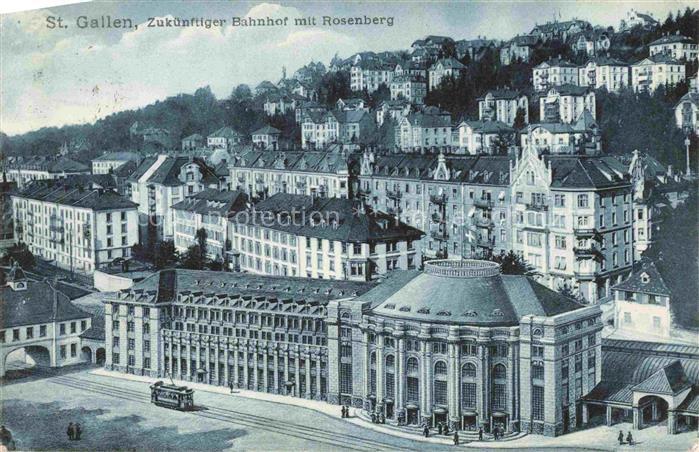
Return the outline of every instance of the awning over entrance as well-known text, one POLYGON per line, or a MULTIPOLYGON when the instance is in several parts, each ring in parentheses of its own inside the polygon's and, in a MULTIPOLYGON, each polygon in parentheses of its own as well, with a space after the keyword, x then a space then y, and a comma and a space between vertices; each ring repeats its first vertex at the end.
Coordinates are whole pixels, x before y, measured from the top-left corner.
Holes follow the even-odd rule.
POLYGON ((408 403, 405 407, 410 410, 415 410, 419 408, 418 406, 414 404, 408 403))
POLYGON ((465 411, 461 413, 463 414, 461 415, 470 417, 474 416, 477 416, 477 413, 474 411, 465 411))
POLYGON ((433 413, 438 415, 447 414, 448 410, 442 407, 436 407, 433 409, 433 413))

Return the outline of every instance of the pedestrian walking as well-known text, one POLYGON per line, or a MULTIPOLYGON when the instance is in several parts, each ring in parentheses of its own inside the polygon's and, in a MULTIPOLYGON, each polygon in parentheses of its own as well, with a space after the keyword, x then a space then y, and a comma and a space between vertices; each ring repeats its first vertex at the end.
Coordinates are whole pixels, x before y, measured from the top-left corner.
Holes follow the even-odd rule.
POLYGON ((455 432, 453 437, 454 445, 458 446, 459 444, 459 438, 458 431, 455 431, 455 432))
POLYGON ((425 424, 423 431, 423 433, 426 438, 429 437, 429 427, 426 425, 425 424))
POLYGON ((382 412, 379 417, 380 418, 380 422, 381 424, 385 424, 385 416, 382 412))
POLYGON ((230 393, 233 394, 234 390, 234 384, 231 380, 229 383, 230 393))
POLYGON ((494 439, 497 441, 499 438, 499 429, 500 428, 496 427, 494 429, 494 439))
POLYGON ((447 423, 445 423, 444 426, 444 435, 449 435, 449 427, 447 423))
POLYGON ((479 427, 478 438, 479 436, 479 441, 482 441, 483 439, 483 431, 482 427, 479 427))
POLYGON ((631 446, 634 446, 633 439, 631 432, 629 431, 626 438, 627 443, 631 446))
POLYGON ((618 439, 619 445, 623 445, 624 441, 624 436, 623 431, 620 430, 618 435, 618 439))
POLYGON ((70 422, 67 429, 67 435, 69 440, 73 440, 74 438, 74 429, 73 424, 74 423, 70 422))
POLYGON ((442 423, 439 423, 438 426, 438 434, 441 435, 442 435, 443 431, 443 427, 442 423))
POLYGON ((376 414, 373 412, 372 411, 371 416, 372 423, 376 423, 376 414))
POLYGON ((76 440, 80 440, 82 431, 79 423, 76 423, 75 426, 75 434, 76 440))

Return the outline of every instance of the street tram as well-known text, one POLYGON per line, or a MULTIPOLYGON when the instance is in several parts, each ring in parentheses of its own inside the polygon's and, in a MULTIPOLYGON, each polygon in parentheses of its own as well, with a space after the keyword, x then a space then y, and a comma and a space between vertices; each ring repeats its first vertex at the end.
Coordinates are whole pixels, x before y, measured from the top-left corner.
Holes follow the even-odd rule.
POLYGON ((158 381, 150 386, 151 392, 151 403, 155 404, 155 405, 182 411, 187 411, 193 409, 193 390, 185 386, 178 386, 174 384, 166 384, 162 381, 158 381))

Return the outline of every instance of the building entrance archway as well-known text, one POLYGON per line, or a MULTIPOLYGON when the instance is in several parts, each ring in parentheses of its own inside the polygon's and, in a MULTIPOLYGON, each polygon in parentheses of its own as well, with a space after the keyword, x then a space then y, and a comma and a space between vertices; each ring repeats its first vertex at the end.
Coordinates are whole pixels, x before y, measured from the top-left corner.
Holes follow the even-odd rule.
POLYGON ((8 372, 30 372, 34 369, 45 368, 51 367, 52 362, 50 350, 46 347, 37 345, 31 345, 29 346, 19 347, 8 352, 2 357, 2 364, 3 376, 8 372))

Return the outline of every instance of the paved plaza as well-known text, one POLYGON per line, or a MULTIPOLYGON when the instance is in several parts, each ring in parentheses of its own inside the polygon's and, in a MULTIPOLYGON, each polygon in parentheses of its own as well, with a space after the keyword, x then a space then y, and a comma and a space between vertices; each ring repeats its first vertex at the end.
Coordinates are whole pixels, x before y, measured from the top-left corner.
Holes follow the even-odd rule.
MULTIPOLYGON (((364 422, 356 417, 348 420, 339 419, 339 407, 313 401, 305 407, 279 403, 289 398, 243 391, 231 395, 223 388, 210 388, 206 391, 199 385, 194 385, 197 411, 184 413, 150 405, 148 382, 114 377, 100 369, 79 368, 58 373, 35 375, 16 380, 6 381, 2 389, 3 406, 2 421, 13 433, 19 450, 99 450, 104 448, 138 450, 390 450, 443 450, 454 449, 447 438, 431 437, 427 443, 421 437, 364 422), (79 422, 83 432, 81 441, 68 441, 66 430, 69 422, 79 422)), ((460 446, 464 448, 552 449, 561 450, 625 450, 630 446, 618 447, 615 442, 619 428, 628 431, 629 425, 621 424, 613 427, 600 427, 555 438, 532 435, 506 442, 473 442, 460 446)), ((633 432, 637 443, 633 450, 685 451, 697 446, 696 432, 667 436, 663 425, 633 432)), ((295 404, 306 402, 296 399, 295 404)))

